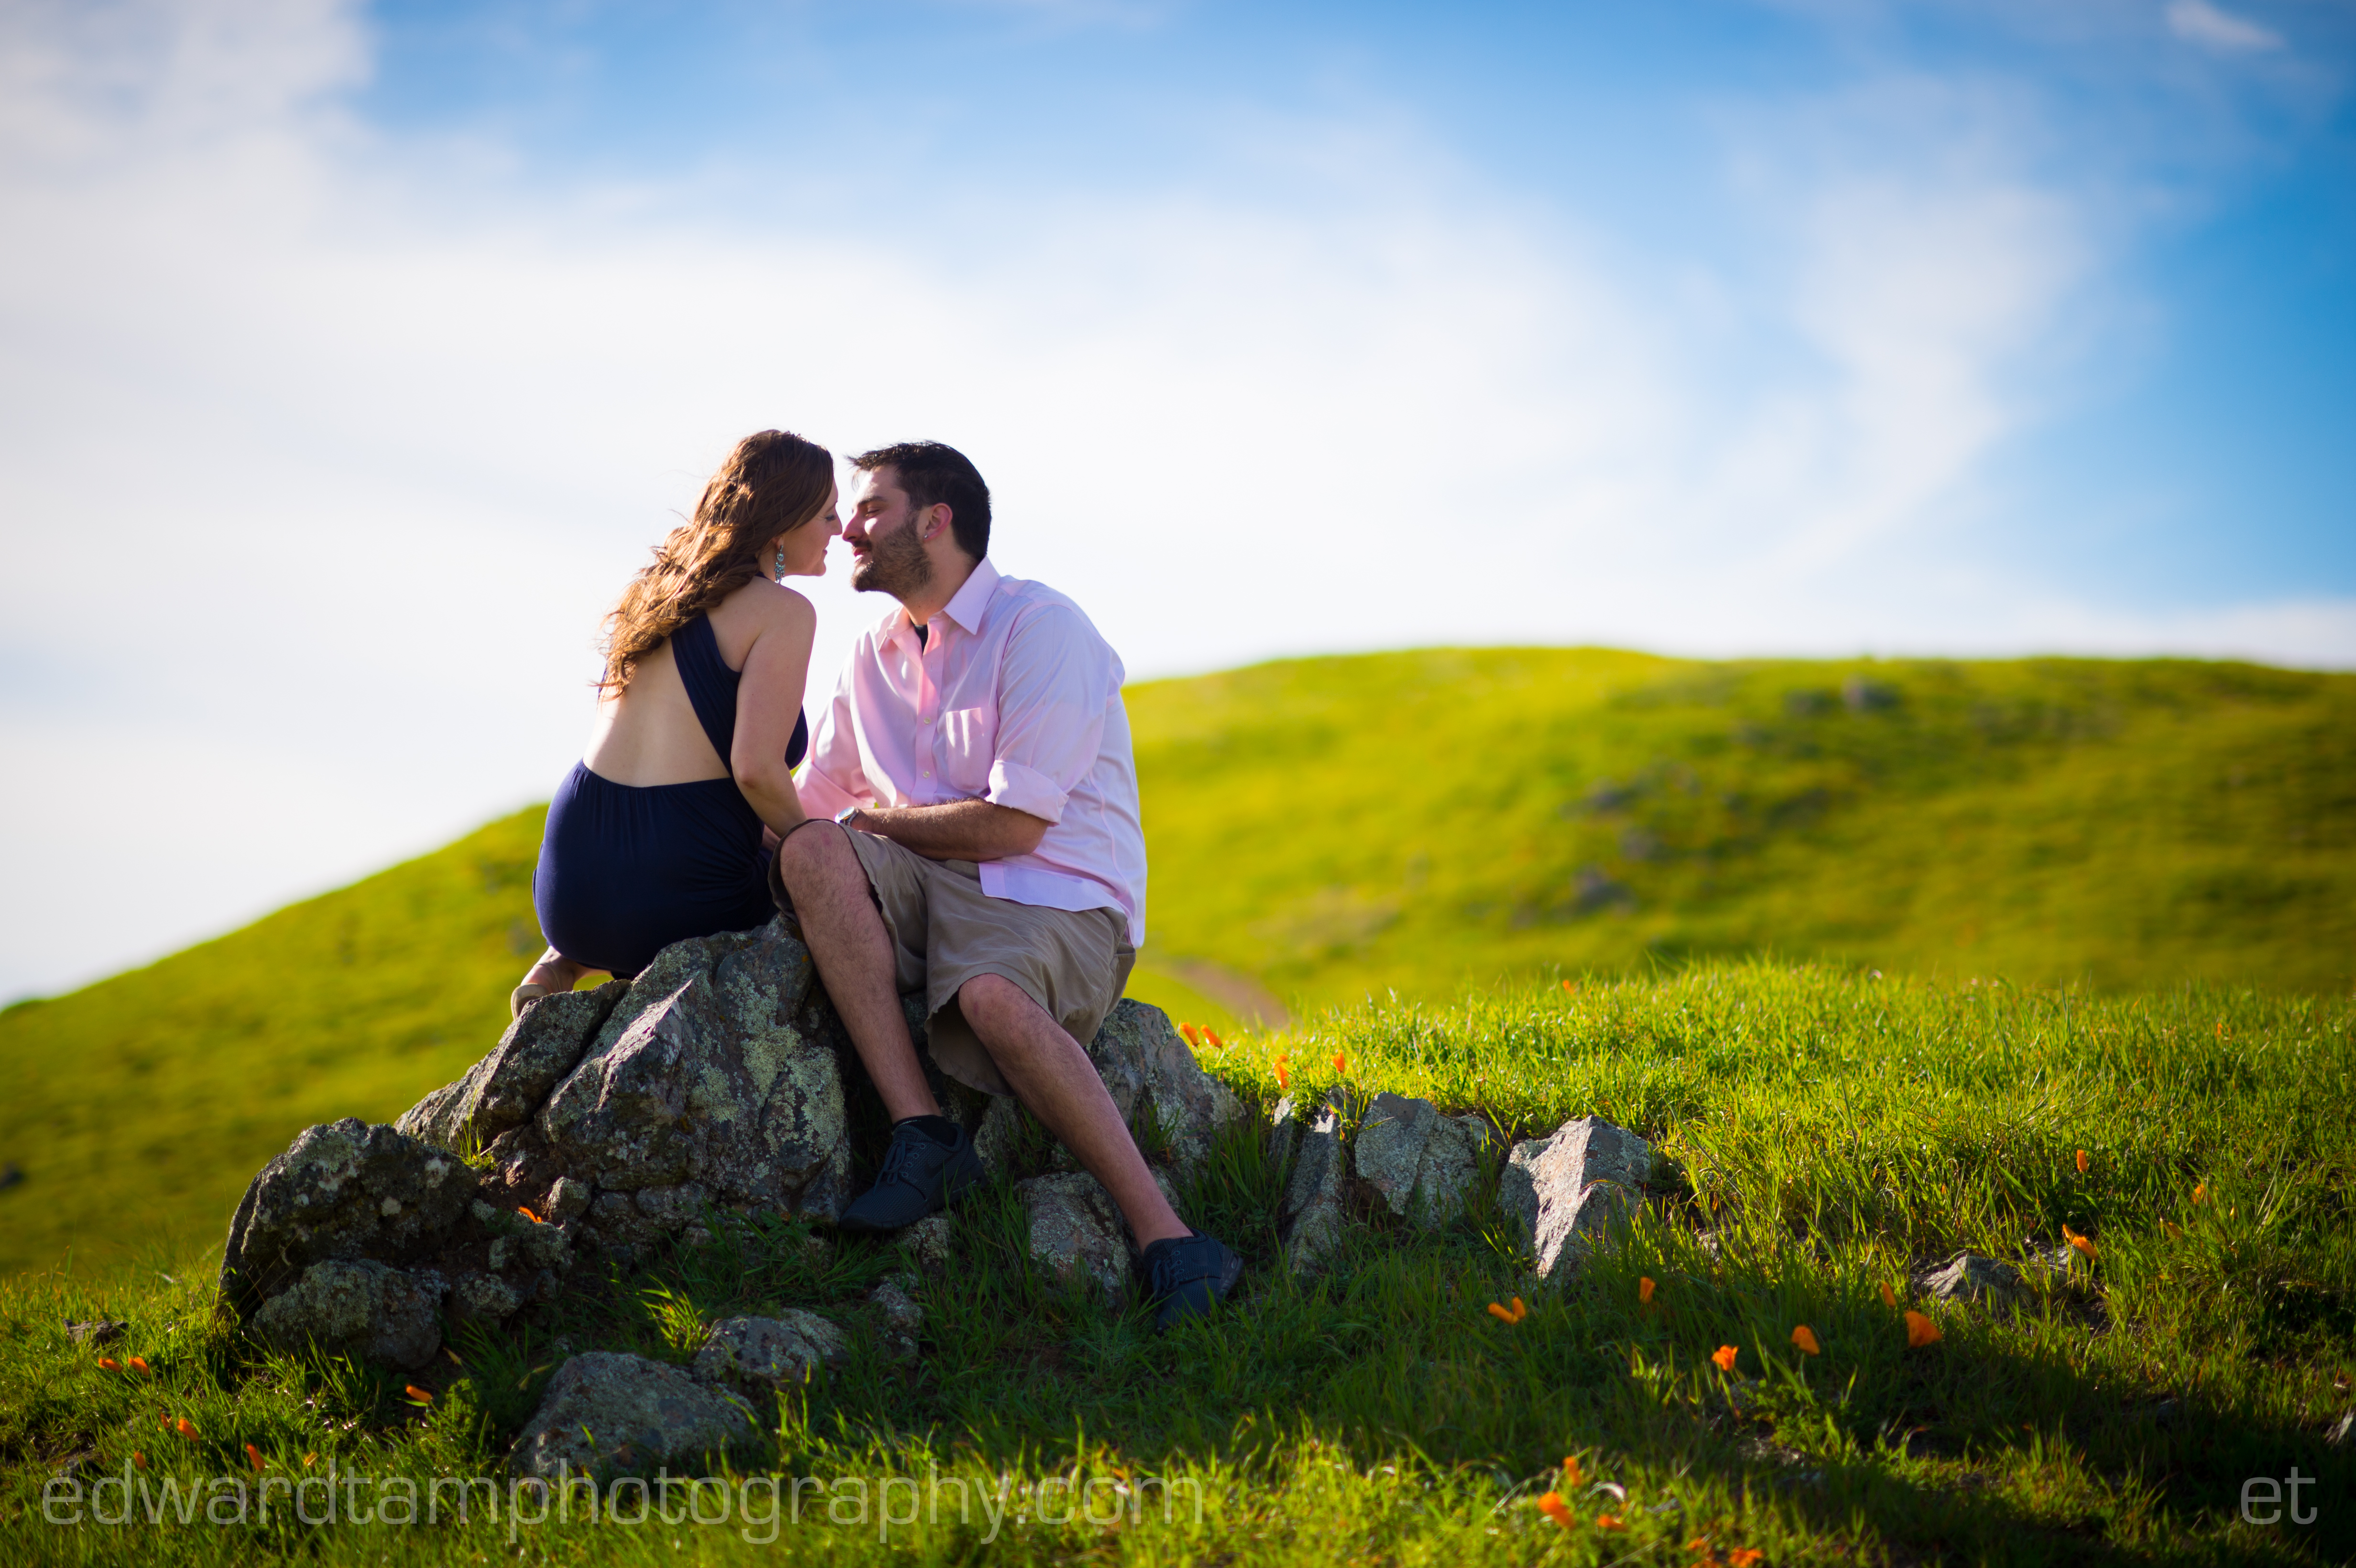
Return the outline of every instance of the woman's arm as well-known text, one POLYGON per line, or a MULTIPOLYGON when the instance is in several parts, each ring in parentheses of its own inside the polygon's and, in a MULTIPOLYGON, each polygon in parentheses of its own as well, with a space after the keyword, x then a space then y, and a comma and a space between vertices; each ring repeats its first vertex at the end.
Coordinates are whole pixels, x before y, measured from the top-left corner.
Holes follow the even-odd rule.
POLYGON ((782 835, 805 819, 805 814, 784 757, 800 717, 816 621, 814 609, 798 592, 778 588, 757 595, 760 615, 757 633, 743 664, 730 767, 738 787, 770 830, 782 835))

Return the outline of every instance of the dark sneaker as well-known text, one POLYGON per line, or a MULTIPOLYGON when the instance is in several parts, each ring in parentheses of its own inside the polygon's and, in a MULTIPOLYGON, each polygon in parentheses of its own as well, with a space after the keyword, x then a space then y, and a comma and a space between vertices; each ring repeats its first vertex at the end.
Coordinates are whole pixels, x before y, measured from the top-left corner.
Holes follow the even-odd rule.
POLYGON ((1196 1231, 1183 1238, 1165 1238, 1148 1246, 1139 1261, 1149 1296, 1158 1303, 1157 1326, 1164 1330, 1182 1321, 1205 1315, 1231 1290, 1242 1274, 1244 1261, 1214 1238, 1196 1231))
POLYGON ((955 1141, 946 1145, 916 1124, 905 1123, 896 1126, 874 1185, 847 1207, 836 1223, 840 1231, 868 1233, 895 1232, 943 1209, 965 1189, 983 1179, 985 1174, 968 1131, 951 1125, 955 1141))

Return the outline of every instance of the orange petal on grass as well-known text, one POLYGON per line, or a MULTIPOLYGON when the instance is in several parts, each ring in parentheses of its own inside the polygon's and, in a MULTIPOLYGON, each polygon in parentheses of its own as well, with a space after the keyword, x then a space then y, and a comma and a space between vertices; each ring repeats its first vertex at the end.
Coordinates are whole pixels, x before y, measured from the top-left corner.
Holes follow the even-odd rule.
POLYGON ((404 1384, 404 1391, 408 1398, 420 1404, 431 1403, 434 1396, 432 1392, 413 1384, 404 1384))
POLYGON ((147 1467, 147 1462, 143 1451, 134 1450, 132 1458, 134 1465, 143 1470, 147 1467))
POLYGON ((251 1443, 245 1445, 245 1453, 253 1470, 259 1474, 265 1468, 265 1462, 257 1445, 251 1443))
POLYGON ((1550 1490, 1537 1499, 1537 1506, 1560 1527, 1566 1529, 1572 1527, 1576 1521, 1565 1501, 1558 1492, 1550 1490))
POLYGON ((1933 1320, 1922 1313, 1910 1310, 1904 1314, 1909 1349, 1921 1348, 1939 1342, 1943 1337, 1942 1331, 1933 1320))
POLYGON ((1181 1022, 1178 1027, 1181 1034, 1189 1045, 1199 1048, 1201 1043, 1196 1026, 1190 1022, 1181 1022))
POLYGON ((2082 1174, 2087 1173, 2089 1166, 2089 1153, 2084 1149, 2081 1148, 2075 1151, 2075 1163, 2077 1171, 2082 1174))
POLYGON ((1562 1464, 1564 1484, 1576 1488, 1583 1483, 1583 1471, 1577 1456, 1567 1456, 1562 1464))
POLYGON ((118 1371, 122 1370, 120 1363, 110 1357, 101 1357, 96 1364, 102 1370, 112 1371, 118 1371))
POLYGON ((1487 1305, 1486 1312, 1510 1326, 1517 1320, 1512 1312, 1505 1307, 1500 1304, 1493 1302, 1487 1305))
POLYGON ((1886 1281, 1879 1285, 1879 1295, 1885 1306, 1894 1307, 1898 1305, 1896 1296, 1892 1288, 1886 1281))
POLYGON ((313 1467, 318 1456, 316 1451, 305 1454, 303 1461, 305 1467, 313 1467))
POLYGON ((1727 1554, 1726 1561, 1730 1568, 1755 1568, 1763 1559, 1763 1550, 1756 1548, 1731 1549, 1727 1554))
POLYGON ((1794 1328, 1791 1335, 1791 1343, 1807 1355, 1814 1356, 1822 1354, 1820 1343, 1809 1326, 1803 1324, 1794 1328))
POLYGON ((193 1439, 199 1435, 198 1430, 191 1421, 184 1416, 174 1421, 172 1429, 183 1438, 193 1439))
POLYGON ((1273 1065, 1273 1072, 1280 1089, 1289 1089, 1289 1080, 1288 1059, 1281 1054, 1275 1059, 1273 1065))
POLYGON ((2073 1232, 2065 1224, 2062 1228, 2063 1237, 2070 1246, 2092 1261, 2097 1254, 2096 1245, 2090 1238, 2073 1232))
POLYGON ((1574 981, 1565 979, 1560 982, 1562 989, 1568 993, 1575 993, 1577 988, 1574 981))
POLYGON ((1731 1345, 1721 1345, 1712 1355, 1711 1359, 1721 1371, 1731 1372, 1735 1366, 1739 1354, 1738 1347, 1731 1345))
POLYGON ((130 1369, 143 1375, 152 1375, 150 1367, 144 1358, 134 1356, 128 1359, 127 1365, 130 1369))
POLYGON ((1224 1049, 1224 1041, 1218 1034, 1205 1025, 1201 1031, 1204 1040, 1214 1049, 1224 1049))
POLYGON ((1617 1515, 1602 1514, 1597 1516, 1593 1522, 1597 1530, 1618 1530, 1623 1528, 1622 1522, 1617 1515))
POLYGON ((1332 1059, 1332 1063, 1337 1074, 1347 1077, 1347 1061, 1345 1052, 1337 1051, 1332 1059))
POLYGON ((1509 1300, 1514 1322, 1518 1323, 1527 1316, 1528 1308, 1521 1297, 1515 1296, 1509 1300))
POLYGON ((516 1212, 536 1224, 543 1224, 547 1222, 537 1213, 528 1206, 519 1205, 516 1209, 516 1212))
POLYGON ((2193 1202, 2197 1204, 2207 1200, 2208 1193, 2205 1183, 2197 1183, 2192 1191, 2191 1198, 2193 1202))
POLYGON ((1654 1280, 1648 1276, 1640 1276, 1638 1283, 1638 1297, 1641 1304, 1649 1304, 1653 1298, 1656 1287, 1654 1280))

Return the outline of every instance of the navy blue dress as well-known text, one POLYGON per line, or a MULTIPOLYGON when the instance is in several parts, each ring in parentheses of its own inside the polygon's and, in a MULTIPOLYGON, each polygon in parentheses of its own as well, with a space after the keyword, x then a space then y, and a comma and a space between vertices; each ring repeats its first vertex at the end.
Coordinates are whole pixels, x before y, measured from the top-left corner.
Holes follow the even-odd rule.
MULTIPOLYGON (((775 914, 760 844, 764 825, 732 777, 645 787, 616 784, 576 763, 551 804, 533 886, 536 912, 546 941, 568 959, 622 976, 636 975, 660 948, 680 940, 761 926, 775 914)), ((740 673, 725 666, 707 616, 698 616, 670 638, 674 661, 700 722, 723 763, 731 757, 740 673)), ((798 765, 809 745, 807 718, 799 716, 786 757, 788 766, 798 765)))

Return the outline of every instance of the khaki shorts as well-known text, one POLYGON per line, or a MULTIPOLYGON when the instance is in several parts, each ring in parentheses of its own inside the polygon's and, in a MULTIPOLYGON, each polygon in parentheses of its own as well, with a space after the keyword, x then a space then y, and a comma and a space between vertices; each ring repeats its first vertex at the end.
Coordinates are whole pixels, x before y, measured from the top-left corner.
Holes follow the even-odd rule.
MULTIPOLYGON (((903 995, 925 994, 930 1053, 943 1072, 972 1088, 1001 1097, 1013 1093, 959 1008, 957 993, 967 981, 994 974, 1016 985, 1086 1049, 1122 992, 1135 960, 1122 912, 1107 908, 1072 912, 990 897, 982 891, 976 863, 963 860, 932 860, 883 837, 846 828, 894 947, 896 987, 903 995)), ((790 910, 772 861, 770 883, 780 907, 790 910)))

